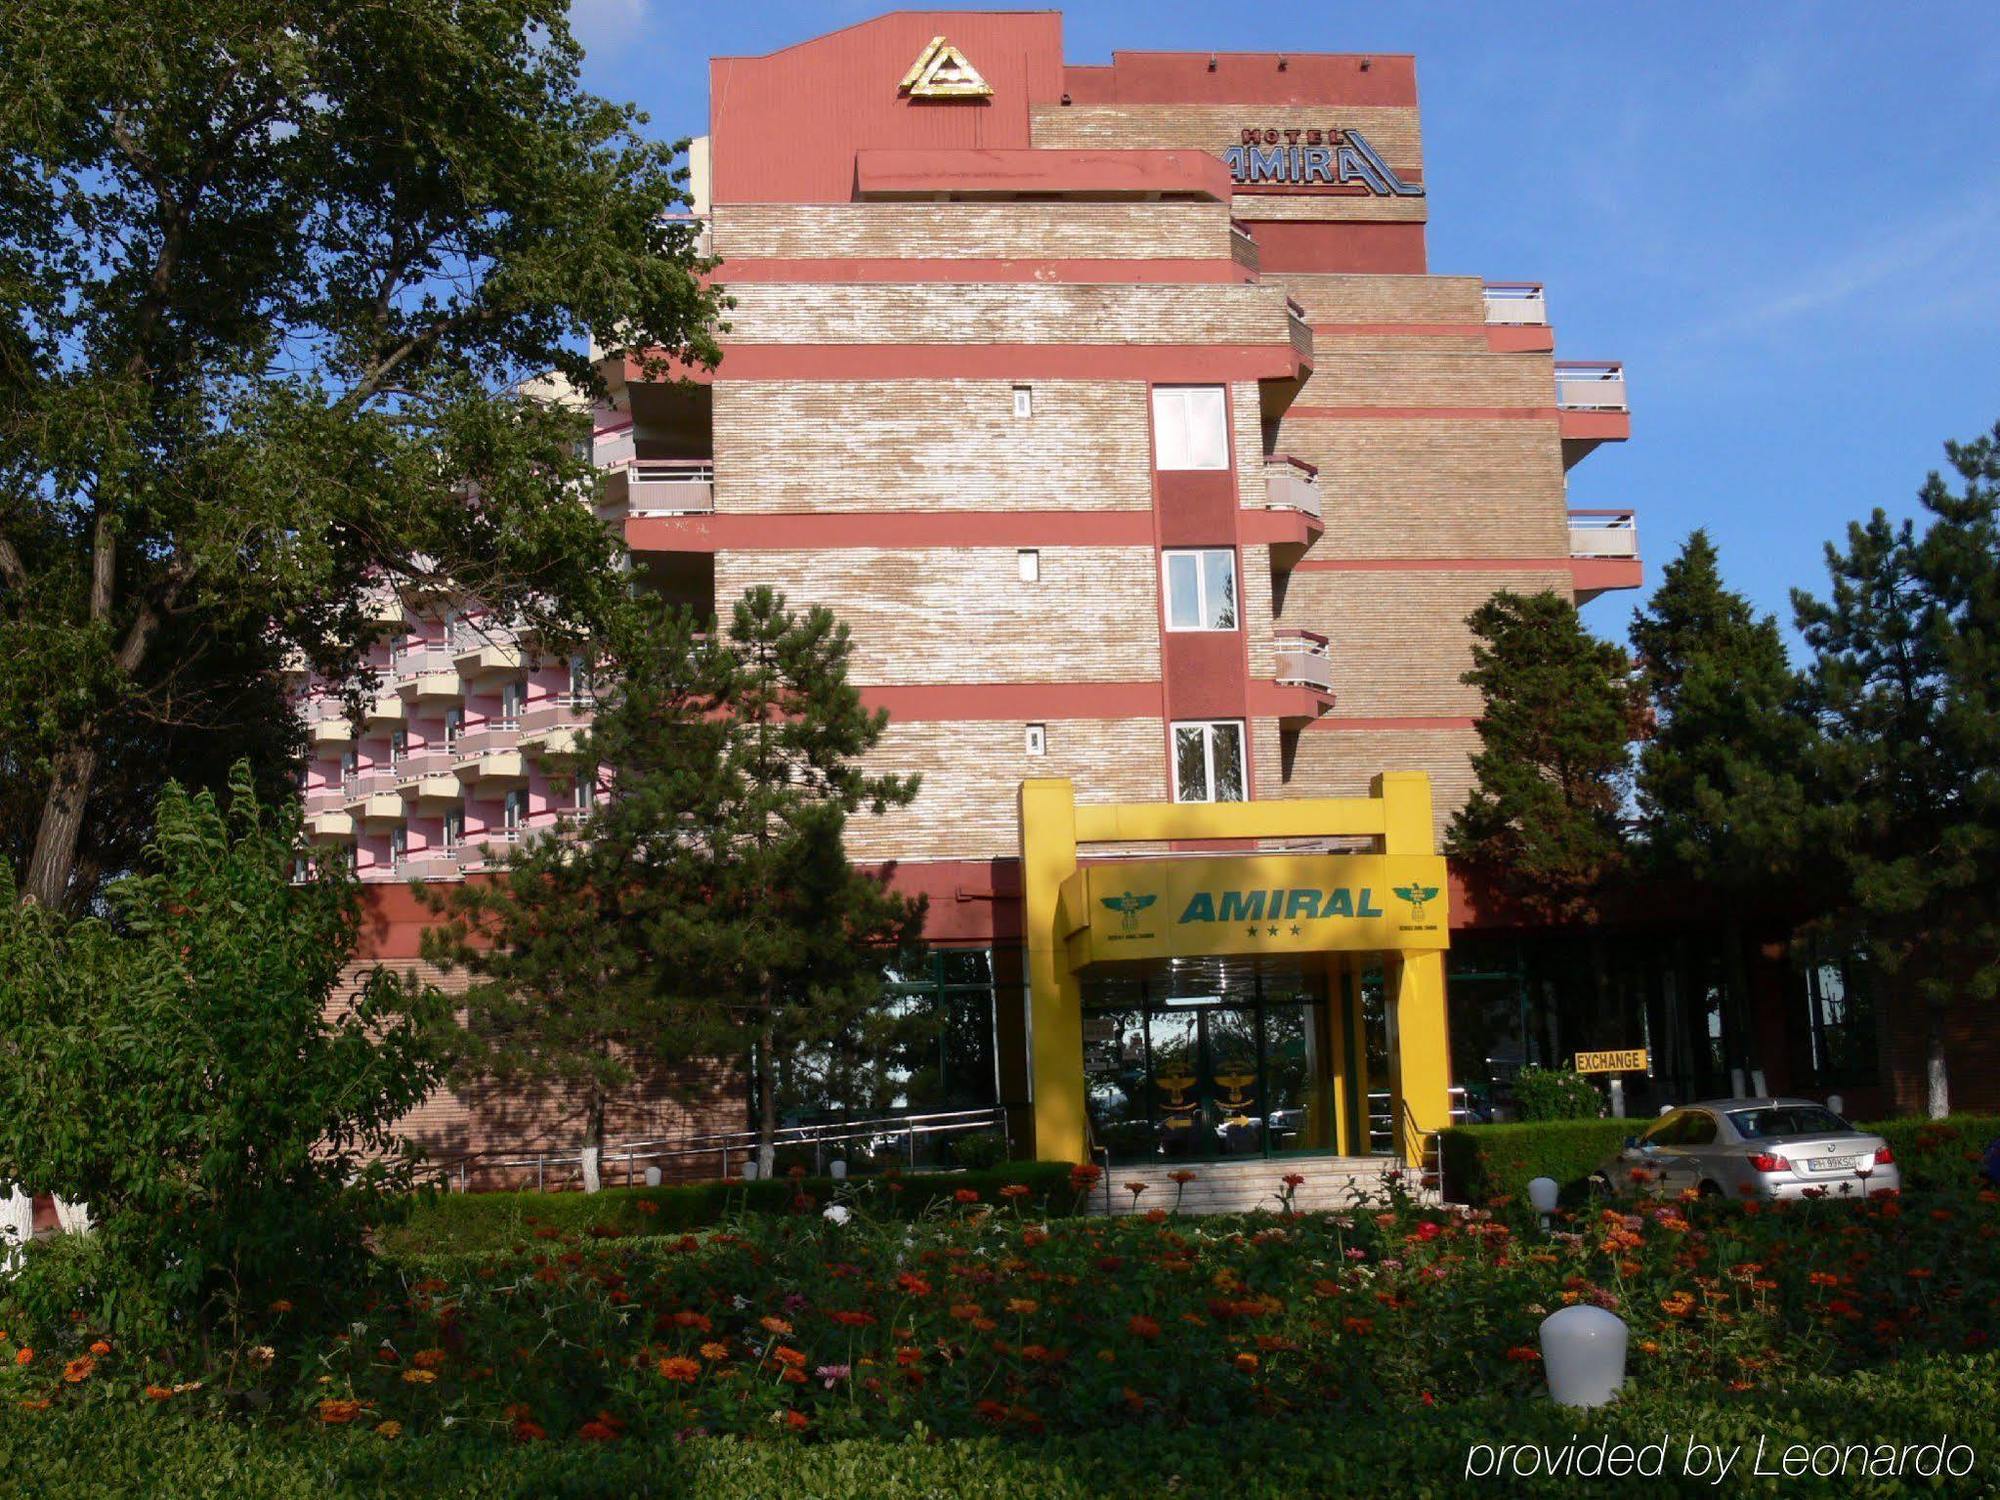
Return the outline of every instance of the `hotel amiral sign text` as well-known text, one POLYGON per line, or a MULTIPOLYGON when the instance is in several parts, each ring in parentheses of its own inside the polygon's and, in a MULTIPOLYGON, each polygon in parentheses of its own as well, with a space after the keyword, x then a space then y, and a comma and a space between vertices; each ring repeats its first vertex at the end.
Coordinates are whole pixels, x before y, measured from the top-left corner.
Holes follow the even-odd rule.
POLYGON ((1243 128, 1240 141, 1221 152, 1236 184, 1364 192, 1380 196, 1424 196, 1424 185, 1404 181, 1362 134, 1354 130, 1305 128, 1243 128))
POLYGON ((1439 856, 1324 855, 1273 855, 1113 862, 1085 867, 1064 886, 1064 913, 1072 964, 1139 958, 1210 955, 1231 953, 1440 949, 1448 945, 1448 901, 1444 859, 1439 856))

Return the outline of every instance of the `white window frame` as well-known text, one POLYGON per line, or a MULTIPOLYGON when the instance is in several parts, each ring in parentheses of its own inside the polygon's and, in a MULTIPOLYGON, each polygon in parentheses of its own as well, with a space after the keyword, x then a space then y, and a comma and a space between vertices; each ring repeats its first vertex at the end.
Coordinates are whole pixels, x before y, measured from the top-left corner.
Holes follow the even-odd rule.
POLYGON ((1242 628, 1241 580, 1234 548, 1170 548, 1161 552, 1161 581, 1166 629, 1175 632, 1234 633, 1242 628), (1195 560, 1196 613, 1201 623, 1191 625, 1174 623, 1175 596, 1172 585, 1172 559, 1189 556, 1195 560), (1212 554, 1228 558, 1234 622, 1225 626, 1206 623, 1216 616, 1209 597, 1210 585, 1206 560, 1212 554))
POLYGON ((457 851, 464 843, 464 813, 462 808, 447 808, 442 815, 441 846, 447 852, 457 851))
POLYGON ((1151 391, 1155 469, 1162 471, 1226 471, 1230 468, 1231 444, 1226 386, 1219 385, 1157 385, 1151 391))
POLYGON ((584 770, 580 770, 572 782, 570 803, 572 811, 580 815, 588 814, 594 806, 597 789, 597 774, 595 767, 584 770))
POLYGON ((1174 802, 1203 803, 1247 801, 1249 769, 1246 724, 1241 720, 1201 720, 1197 721, 1172 721, 1169 726, 1169 760, 1174 802), (1182 795, 1179 747, 1180 733, 1185 730, 1203 731, 1204 769, 1207 795, 1198 798, 1182 795), (1215 748, 1217 731, 1232 731, 1236 735, 1241 797, 1219 798, 1215 795, 1217 782, 1215 748))
POLYGON ((408 832, 406 827, 399 825, 392 828, 390 832, 390 861, 392 866, 399 866, 409 860, 408 832))
POLYGON ((1012 386, 1012 409, 1014 417, 1024 419, 1033 417, 1033 388, 1031 384, 1017 384, 1012 386))
POLYGON ((1041 578, 1041 556, 1040 549, 1032 548, 1017 549, 1017 578, 1022 583, 1038 583, 1041 578))
POLYGON ((496 727, 507 731, 518 728, 520 715, 525 707, 527 696, 527 685, 523 682, 508 681, 501 685, 498 723, 496 727))
POLYGON ((443 746, 448 751, 455 749, 459 739, 464 731, 464 712, 462 708, 450 707, 445 710, 443 717, 443 746))
POLYGON ((508 790, 502 797, 503 830, 517 832, 526 827, 529 815, 528 795, 524 789, 517 788, 508 790))
POLYGON ((1030 722, 1025 725, 1024 736, 1024 753, 1031 756, 1044 756, 1047 752, 1047 727, 1045 722, 1030 722))

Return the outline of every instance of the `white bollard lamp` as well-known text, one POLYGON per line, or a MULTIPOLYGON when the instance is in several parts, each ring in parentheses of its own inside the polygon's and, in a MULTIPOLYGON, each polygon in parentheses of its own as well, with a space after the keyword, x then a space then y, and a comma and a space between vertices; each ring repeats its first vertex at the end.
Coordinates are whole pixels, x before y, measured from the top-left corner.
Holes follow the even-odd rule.
POLYGON ((841 1158, 834 1158, 829 1165, 829 1169, 832 1179, 837 1182, 843 1182, 847 1179, 848 1169, 846 1161, 841 1158))
POLYGON ((1552 1178, 1542 1176, 1530 1180, 1527 1187, 1530 1204, 1541 1217, 1545 1228, 1549 1225, 1550 1217, 1558 1208, 1559 1186, 1552 1178))
POLYGON ((1590 1304, 1576 1304, 1559 1309, 1540 1324, 1540 1345, 1551 1399, 1560 1405, 1584 1408, 1601 1407, 1615 1398, 1624 1383, 1629 1330, 1623 1320, 1607 1310, 1590 1304))
POLYGON ((745 1162, 742 1168, 742 1178, 746 1181, 755 1181, 759 1175, 758 1163, 753 1159, 745 1162))

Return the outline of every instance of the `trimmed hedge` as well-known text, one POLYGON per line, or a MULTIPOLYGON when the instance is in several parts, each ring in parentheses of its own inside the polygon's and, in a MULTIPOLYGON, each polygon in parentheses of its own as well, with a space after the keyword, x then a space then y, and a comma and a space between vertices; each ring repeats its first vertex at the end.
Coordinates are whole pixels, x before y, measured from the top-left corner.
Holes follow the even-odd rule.
POLYGON ((1618 1151, 1627 1137, 1646 1126, 1644 1120, 1600 1119, 1534 1122, 1452 1127, 1439 1133, 1445 1196, 1451 1201, 1480 1205, 1503 1193, 1525 1197, 1527 1182, 1540 1175, 1557 1181, 1566 1200, 1575 1201, 1586 1194, 1585 1181, 1592 1170, 1618 1151))
MULTIPOLYGON (((2000 1486, 2000 1357, 1927 1357, 1838 1379, 1814 1374, 1747 1391, 1639 1387, 1610 1407, 1591 1413, 1497 1395, 1412 1412, 1324 1411, 1253 1420, 1227 1429, 1158 1429, 1138 1441, 1129 1429, 1036 1440, 993 1438, 788 1443, 696 1438, 668 1447, 641 1444, 513 1443, 489 1430, 386 1439, 360 1427, 313 1431, 195 1420, 149 1405, 0 1412, 0 1449, 8 1456, 11 1493, 171 1495, 180 1500, 302 1500, 306 1497, 448 1495, 470 1500, 691 1493, 713 1500, 756 1500, 775 1495, 910 1500, 942 1495, 998 1500, 1083 1500, 1102 1495, 1225 1494, 1239 1500, 1318 1495, 1437 1497, 1467 1493, 1499 1443, 1561 1449, 1575 1439, 1669 1445, 1654 1493, 1716 1494, 1710 1480, 1683 1472, 1688 1439, 1740 1450, 1732 1493, 1742 1493, 1761 1438, 1768 1470, 1789 1444, 1924 1444, 1945 1433, 1975 1454, 1973 1471, 1953 1480, 1800 1474, 1759 1488, 1791 1495, 1898 1496, 1934 1486, 1943 1493, 1994 1493, 2000 1486)), ((1608 1481, 1505 1475, 1486 1482, 1492 1493, 1570 1496, 1611 1491, 1608 1481)))
POLYGON ((797 1201, 801 1192, 812 1201, 805 1211, 817 1211, 840 1197, 872 1214, 913 1217, 965 1189, 979 1193, 981 1202, 1001 1204, 1000 1189, 1013 1183, 1029 1186, 1031 1194, 1019 1202, 1021 1211, 1043 1217, 1063 1217, 1077 1212, 1079 1196, 1071 1185, 1069 1163, 1020 1162, 981 1171, 850 1178, 844 1185, 827 1178, 783 1179, 578 1192, 433 1193, 417 1200, 402 1221, 380 1229, 379 1247, 393 1255, 429 1255, 502 1249, 529 1241, 543 1231, 621 1236, 678 1233, 713 1226, 731 1212, 786 1213, 802 1211, 797 1201))
MULTIPOLYGON (((1525 1195, 1526 1185, 1535 1176, 1549 1176, 1557 1182, 1567 1203, 1584 1197, 1589 1173, 1619 1149, 1625 1139, 1649 1125, 1649 1119, 1603 1119, 1452 1127, 1440 1133, 1445 1195, 1451 1201, 1477 1205, 1502 1194, 1525 1195)), ((2000 1116, 1964 1114, 1942 1120, 1904 1119, 1862 1124, 1858 1127, 1882 1135, 1895 1153, 1906 1188, 1929 1188, 1964 1182, 1989 1143, 2000 1136, 2000 1116)))

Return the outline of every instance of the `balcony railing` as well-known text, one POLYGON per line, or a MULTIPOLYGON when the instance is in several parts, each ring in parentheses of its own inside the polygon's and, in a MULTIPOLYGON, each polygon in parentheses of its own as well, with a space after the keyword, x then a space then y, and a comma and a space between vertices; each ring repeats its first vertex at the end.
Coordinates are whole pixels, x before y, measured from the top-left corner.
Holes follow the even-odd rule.
POLYGON ((600 470, 627 465, 636 457, 635 424, 628 422, 621 426, 600 429, 594 432, 592 442, 592 461, 600 470))
POLYGON ((395 793, 405 775, 398 769, 386 766, 380 766, 343 775, 340 787, 341 794, 345 802, 352 803, 374 795, 395 793))
POLYGON ((436 642, 399 650, 395 655, 392 668, 394 678, 399 687, 424 676, 441 673, 449 673, 455 670, 452 654, 446 643, 436 642))
POLYGON ((1328 637, 1304 630, 1279 630, 1274 643, 1276 658, 1275 680, 1280 684, 1303 686, 1330 693, 1333 683, 1328 637))
POLYGON ((1261 259, 1259 246, 1248 227, 1241 221, 1231 219, 1230 224, 1230 243, 1232 260, 1255 274, 1260 269, 1261 259))
POLYGON ((425 851, 400 857, 394 860, 393 867, 396 878, 407 880, 459 880, 463 873, 458 859, 453 853, 425 851))
POLYGON ((1322 502, 1316 467, 1301 460, 1284 455, 1273 455, 1265 460, 1267 504, 1270 508, 1295 510, 1315 520, 1322 518, 1322 502))
POLYGON ((603 508, 634 517, 708 513, 714 510, 714 468, 711 459, 635 459, 621 467, 605 472, 603 508))
POLYGON ((1629 410, 1625 377, 1622 364, 1615 362, 1559 362, 1555 365, 1557 406, 1564 410, 1625 412, 1629 410))
POLYGON ((1310 365, 1314 358, 1314 335, 1303 306, 1293 299, 1287 296, 1286 303, 1288 334, 1292 349, 1302 362, 1310 365))
POLYGON ((1543 286, 1538 283, 1516 282, 1486 282, 1483 289, 1485 321, 1489 324, 1546 326, 1548 322, 1547 308, 1543 286))
POLYGON ((1573 509, 1569 511, 1569 547, 1572 558, 1599 558, 1636 559, 1639 554, 1637 541, 1635 512, 1630 509, 1573 509))

